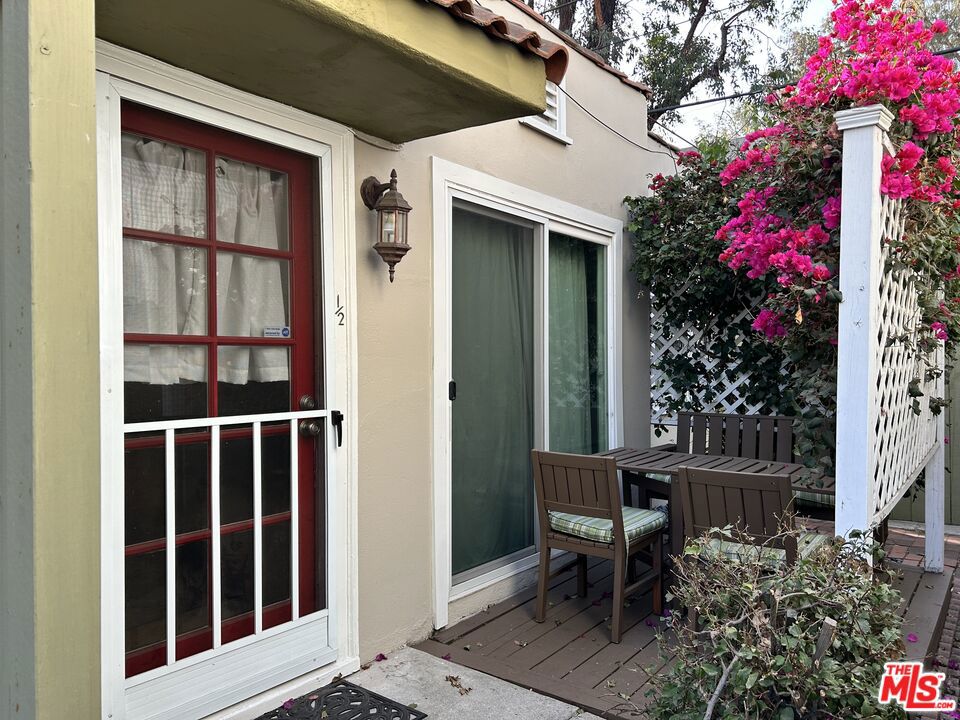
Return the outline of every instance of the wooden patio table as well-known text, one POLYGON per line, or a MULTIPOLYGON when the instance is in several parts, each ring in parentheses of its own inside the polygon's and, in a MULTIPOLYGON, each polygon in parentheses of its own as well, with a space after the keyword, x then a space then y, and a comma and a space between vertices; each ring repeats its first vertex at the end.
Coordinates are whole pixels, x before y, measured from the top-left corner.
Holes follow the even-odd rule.
POLYGON ((835 494, 834 478, 813 478, 809 468, 799 464, 732 456, 697 454, 669 451, 655 448, 643 450, 621 447, 597 454, 616 459, 618 468, 623 473, 625 502, 628 506, 633 500, 631 488, 636 484, 640 476, 661 475, 671 475, 671 482, 662 482, 662 491, 669 499, 671 552, 678 553, 682 547, 683 537, 683 527, 678 478, 680 467, 685 466, 758 474, 789 475, 794 490, 830 495, 835 494))

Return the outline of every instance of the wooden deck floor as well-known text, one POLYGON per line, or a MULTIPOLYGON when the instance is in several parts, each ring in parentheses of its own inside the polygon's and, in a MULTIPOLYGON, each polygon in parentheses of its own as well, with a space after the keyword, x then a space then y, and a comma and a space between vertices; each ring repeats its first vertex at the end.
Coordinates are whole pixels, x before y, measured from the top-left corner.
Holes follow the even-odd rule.
MULTIPOLYGON (((587 599, 576 597, 575 573, 571 570, 553 579, 546 621, 540 625, 533 620, 535 589, 526 590, 454 626, 437 632, 432 639, 417 646, 421 650, 578 706, 590 712, 612 720, 634 720, 644 717, 650 678, 670 664, 669 637, 661 649, 655 636, 665 622, 652 614, 650 593, 633 599, 624 611, 625 632, 620 644, 609 643, 612 581, 610 562, 600 560, 589 568, 590 587, 587 599)), ((917 634, 917 641, 906 645, 909 658, 933 657, 948 602, 952 572, 942 575, 927 574, 916 568, 904 566, 899 585, 904 596, 905 634, 917 634)))
POLYGON ((590 566, 588 577, 591 584, 587 598, 576 597, 575 571, 571 570, 555 578, 550 593, 546 621, 540 625, 533 620, 535 590, 528 590, 454 626, 438 632, 433 639, 418 645, 419 649, 581 707, 590 712, 609 718, 643 718, 644 694, 651 676, 662 669, 669 656, 660 652, 656 635, 663 623, 651 613, 651 593, 632 599, 624 611, 624 635, 620 644, 609 643, 612 579, 610 561, 599 561, 590 566))

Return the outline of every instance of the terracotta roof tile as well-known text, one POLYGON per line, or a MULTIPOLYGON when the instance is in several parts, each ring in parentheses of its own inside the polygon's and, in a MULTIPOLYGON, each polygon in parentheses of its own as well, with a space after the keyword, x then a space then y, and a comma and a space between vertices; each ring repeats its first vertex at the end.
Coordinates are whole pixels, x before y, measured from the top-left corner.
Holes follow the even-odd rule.
POLYGON ((501 16, 471 0, 426 0, 444 8, 454 16, 482 28, 487 35, 513 44, 522 50, 542 58, 545 65, 546 79, 559 84, 565 74, 569 59, 567 48, 560 44, 542 39, 539 34, 501 16))

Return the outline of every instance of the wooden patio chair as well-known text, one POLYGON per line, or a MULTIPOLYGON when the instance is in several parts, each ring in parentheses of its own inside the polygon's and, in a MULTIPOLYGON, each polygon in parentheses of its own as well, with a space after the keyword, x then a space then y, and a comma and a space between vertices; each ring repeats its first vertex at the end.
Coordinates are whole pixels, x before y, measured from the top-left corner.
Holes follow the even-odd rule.
POLYGON ((587 596, 587 555, 613 560, 614 567, 613 609, 611 639, 615 644, 621 641, 623 608, 626 597, 648 586, 653 587, 653 612, 662 613, 663 592, 662 571, 662 535, 667 523, 666 515, 659 511, 626 507, 622 504, 616 464, 613 458, 532 451, 532 456, 540 535, 540 558, 536 621, 543 623, 546 611, 551 549, 570 551, 578 555, 578 595, 587 596), (627 586, 627 563, 637 554, 649 548, 652 569, 637 581, 627 586))
POLYGON ((678 419, 676 451, 697 454, 741 457, 779 462, 793 462, 793 447, 792 418, 787 416, 743 415, 715 413, 679 412, 678 419))
POLYGON ((799 556, 806 556, 830 540, 828 536, 813 532, 801 532, 799 542, 795 536, 782 537, 782 530, 794 528, 791 512, 793 499, 790 477, 783 475, 752 474, 681 466, 678 483, 683 515, 685 540, 711 534, 710 547, 725 556, 734 559, 760 558, 764 561, 794 563, 799 556), (729 526, 736 527, 743 535, 743 543, 730 540, 728 536, 716 531, 729 526))
MULTIPOLYGON (((678 416, 677 442, 658 445, 654 449, 685 453, 741 457, 779 462, 793 462, 793 445, 792 418, 784 416, 739 415, 733 414, 690 412, 679 412, 678 416)), ((655 474, 645 475, 629 474, 624 477, 625 495, 629 503, 633 503, 633 489, 637 489, 637 504, 642 507, 648 506, 650 495, 669 501, 671 494, 668 488, 673 478, 668 474, 655 474)), ((679 528, 675 528, 673 535, 674 545, 680 538, 679 528)), ((680 548, 671 548, 671 552, 677 552, 680 548)))

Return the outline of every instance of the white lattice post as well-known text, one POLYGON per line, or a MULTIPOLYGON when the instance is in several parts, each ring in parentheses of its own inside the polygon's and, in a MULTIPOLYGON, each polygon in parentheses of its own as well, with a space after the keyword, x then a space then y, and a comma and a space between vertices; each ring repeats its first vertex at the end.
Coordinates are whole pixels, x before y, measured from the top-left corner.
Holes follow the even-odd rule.
MULTIPOLYGON (((935 449, 925 468, 925 570, 942 573, 944 567, 945 486, 945 422, 946 408, 942 408, 940 414, 936 416, 936 442, 935 449)), ((942 374, 937 380, 935 394, 939 397, 943 397, 945 392, 944 351, 942 344, 937 353, 937 362, 942 374)))
POLYGON ((881 166, 885 135, 894 117, 881 105, 840 111, 836 116, 837 126, 843 134, 840 283, 843 298, 839 310, 837 398, 836 507, 836 533, 846 537, 854 530, 869 531, 875 520, 875 441, 878 412, 876 379, 879 360, 879 284, 881 271, 881 166))

